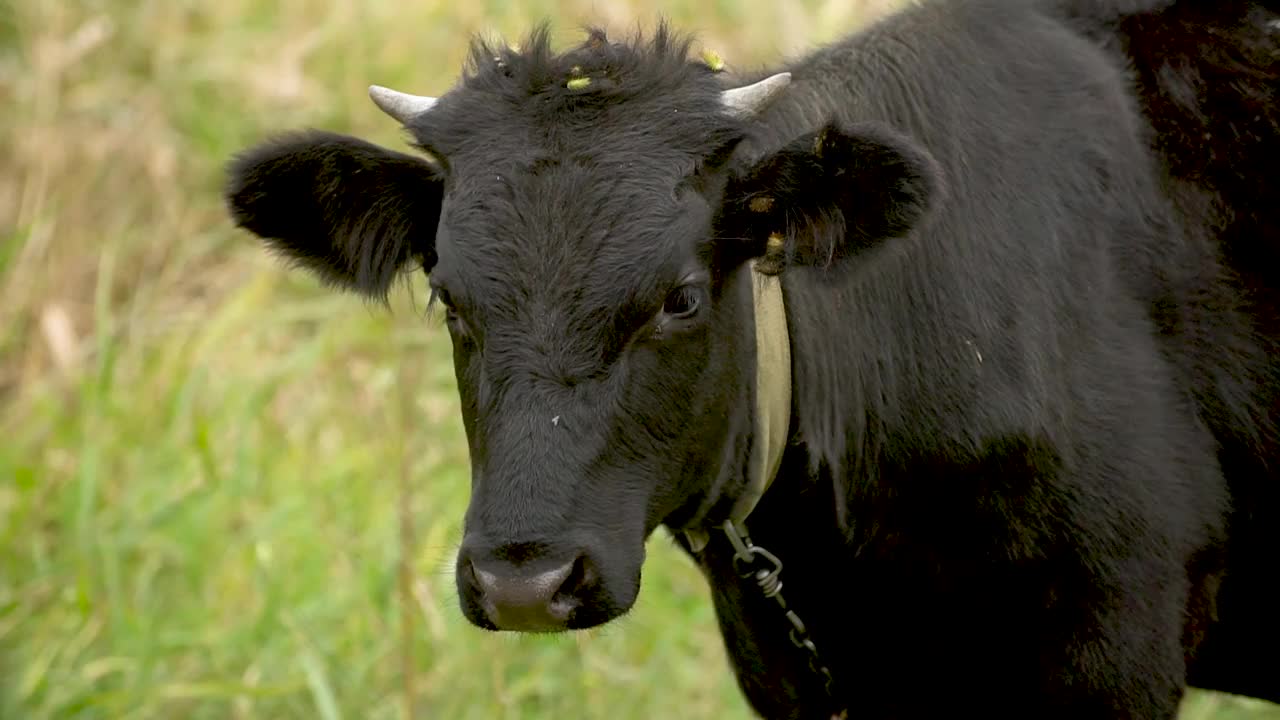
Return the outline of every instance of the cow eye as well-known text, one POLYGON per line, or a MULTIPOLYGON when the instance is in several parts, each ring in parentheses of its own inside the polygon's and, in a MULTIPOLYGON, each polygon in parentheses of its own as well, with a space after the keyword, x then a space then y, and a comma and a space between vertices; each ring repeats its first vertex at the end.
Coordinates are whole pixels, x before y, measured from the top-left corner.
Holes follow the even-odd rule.
POLYGON ((691 317, 699 310, 701 303, 701 291, 693 286, 687 285, 676 289, 667 296, 663 306, 663 311, 669 318, 681 320, 691 317))
POLYGON ((438 301, 445 309, 445 318, 447 326, 454 332, 461 335, 466 335, 470 333, 465 322, 460 315, 452 299, 446 290, 442 288, 433 286, 432 291, 433 296, 432 301, 438 301))

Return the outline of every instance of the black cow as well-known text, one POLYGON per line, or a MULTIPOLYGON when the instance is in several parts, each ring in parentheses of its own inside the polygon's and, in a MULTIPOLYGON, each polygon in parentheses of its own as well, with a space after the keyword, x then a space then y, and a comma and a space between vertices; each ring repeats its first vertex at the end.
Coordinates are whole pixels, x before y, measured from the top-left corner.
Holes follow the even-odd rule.
POLYGON ((378 298, 402 271, 422 268, 446 313, 474 479, 456 577, 465 617, 487 630, 552 631, 598 626, 628 611, 638 595, 646 537, 664 524, 707 573, 732 666, 751 705, 766 718, 937 717, 959 707, 1012 718, 1172 718, 1188 683, 1280 700, 1280 594, 1271 581, 1280 540, 1280 351, 1280 172, 1280 45, 1274 6, 1239 0, 953 0, 922 3, 781 68, 731 80, 716 59, 690 60, 690 41, 665 30, 622 43, 593 30, 583 45, 557 55, 541 28, 518 50, 476 42, 460 83, 438 100, 372 87, 373 100, 404 125, 426 157, 398 153, 346 136, 314 131, 274 138, 234 160, 228 196, 235 222, 330 283, 378 298))

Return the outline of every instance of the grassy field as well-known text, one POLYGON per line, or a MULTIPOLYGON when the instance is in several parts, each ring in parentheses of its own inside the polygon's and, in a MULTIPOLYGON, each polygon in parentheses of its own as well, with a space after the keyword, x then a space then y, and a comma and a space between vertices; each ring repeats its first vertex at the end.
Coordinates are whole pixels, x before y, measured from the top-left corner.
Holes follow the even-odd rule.
MULTIPOLYGON (((0 9, 0 329, 0 718, 441 718, 749 718, 728 672, 701 577, 663 536, 653 539, 640 603, 629 617, 596 632, 540 639, 488 635, 467 626, 457 609, 450 566, 467 497, 467 466, 445 336, 438 317, 425 317, 423 285, 396 291, 391 312, 322 290, 302 273, 287 271, 228 225, 220 201, 221 168, 230 153, 276 129, 312 124, 404 148, 398 129, 366 99, 368 83, 437 95, 454 79, 469 34, 480 30, 515 38, 533 21, 552 17, 564 42, 586 21, 624 30, 666 14, 735 63, 756 63, 836 36, 889 4, 857 1, 633 4, 619 0, 327 3, 316 0, 5 0, 0 9), (412 523, 403 538, 399 508, 412 523)), ((1200 693, 1188 701, 1187 719, 1280 719, 1280 711, 1200 693)))

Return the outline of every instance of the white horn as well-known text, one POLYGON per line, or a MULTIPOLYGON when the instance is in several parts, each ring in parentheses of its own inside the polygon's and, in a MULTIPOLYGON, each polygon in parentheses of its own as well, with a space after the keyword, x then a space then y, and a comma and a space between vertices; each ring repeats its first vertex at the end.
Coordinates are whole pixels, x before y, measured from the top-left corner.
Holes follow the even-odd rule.
POLYGON ((750 85, 722 92, 722 101, 729 113, 742 118, 753 116, 765 107, 775 95, 789 84, 791 77, 790 72, 783 72, 771 76, 750 85))
POLYGON ((372 100, 381 110, 402 123, 407 123, 414 117, 432 109, 438 100, 434 97, 418 96, 407 94, 372 84, 369 88, 369 95, 372 100))

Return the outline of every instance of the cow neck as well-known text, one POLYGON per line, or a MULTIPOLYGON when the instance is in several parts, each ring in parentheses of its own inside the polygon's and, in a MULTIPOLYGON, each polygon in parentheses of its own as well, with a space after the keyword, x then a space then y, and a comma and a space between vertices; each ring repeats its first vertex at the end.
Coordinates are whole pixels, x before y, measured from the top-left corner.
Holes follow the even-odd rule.
MULTIPOLYGON (((732 562, 736 575, 754 582, 763 597, 773 599, 779 608, 780 620, 785 619, 792 644, 807 654, 809 668, 821 682, 828 699, 833 705, 832 720, 845 720, 848 708, 840 707, 832 688, 832 677, 799 615, 788 606, 782 595, 781 560, 765 548, 753 544, 747 533, 745 522, 777 475, 789 436, 791 412, 791 373, 790 340, 780 279, 777 272, 782 264, 767 256, 764 262, 751 263, 756 351, 754 434, 746 488, 734 502, 729 517, 720 527, 734 552, 732 562)), ((698 528, 684 531, 692 551, 699 552, 711 541, 707 530, 698 528)))

